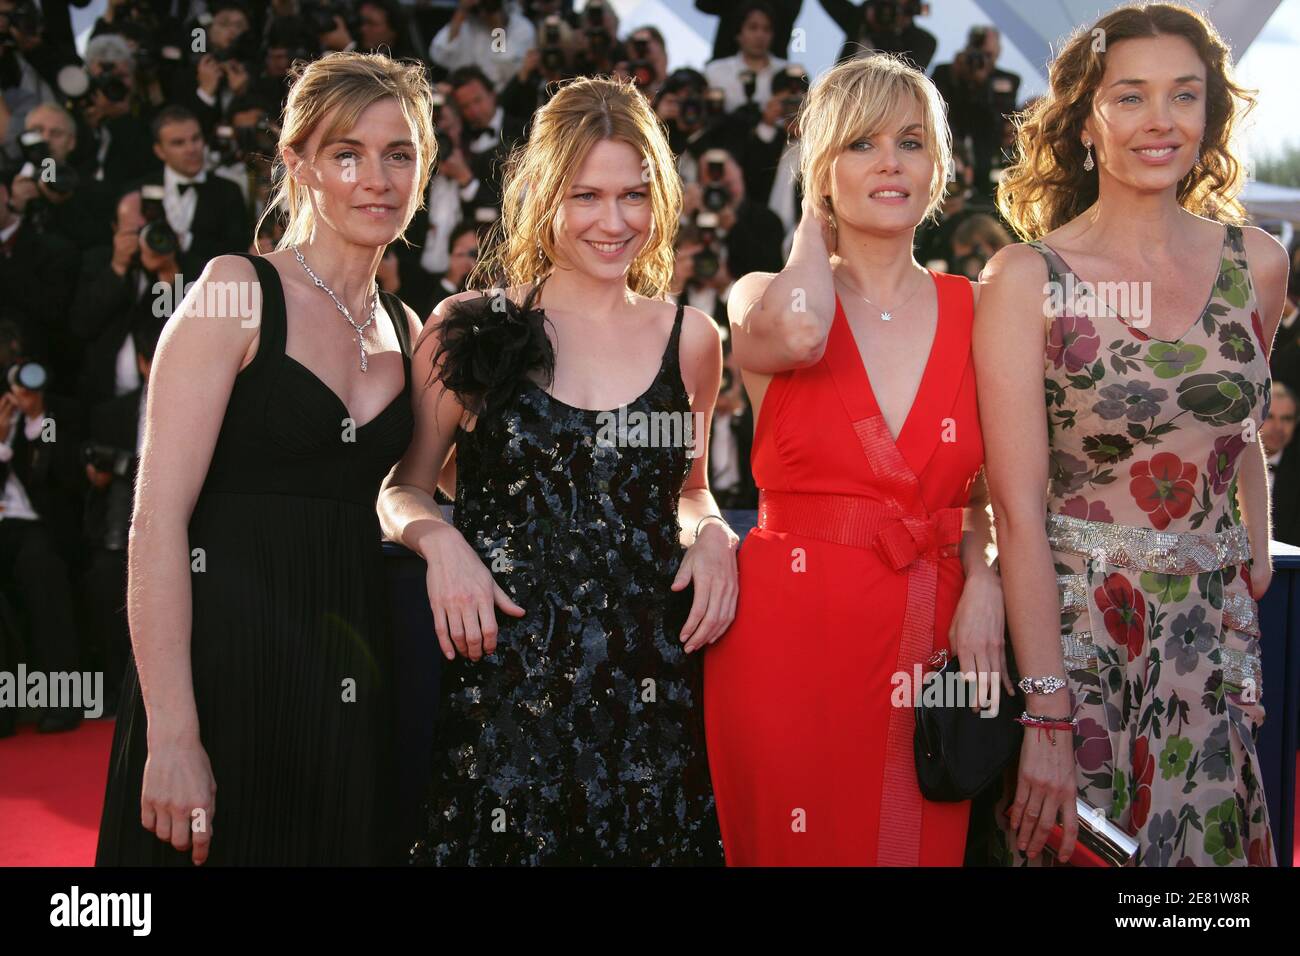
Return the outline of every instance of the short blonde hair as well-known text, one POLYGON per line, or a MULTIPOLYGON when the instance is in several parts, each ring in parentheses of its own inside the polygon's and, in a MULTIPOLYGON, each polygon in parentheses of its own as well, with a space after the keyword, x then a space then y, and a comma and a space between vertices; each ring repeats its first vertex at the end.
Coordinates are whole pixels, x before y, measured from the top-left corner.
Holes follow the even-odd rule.
POLYGON ((934 217, 943 201, 951 162, 952 147, 945 106, 937 88, 924 74, 896 55, 877 52, 838 64, 818 79, 802 104, 798 117, 800 144, 800 170, 805 193, 818 198, 823 214, 831 213, 832 165, 842 151, 857 140, 880 133, 905 107, 909 99, 921 109, 924 141, 934 163, 925 218, 934 217))
POLYGON ((640 157, 652 209, 651 232, 628 270, 627 285, 634 293, 660 299, 671 284, 674 250, 682 201, 682 183, 660 122, 645 97, 630 80, 596 77, 580 77, 564 83, 532 118, 528 141, 515 148, 505 166, 502 212, 489 231, 486 256, 481 257, 469 279, 469 287, 528 286, 548 276, 555 264, 554 220, 565 192, 594 144, 607 139, 628 143, 640 157))
POLYGON ((258 225, 275 209, 286 218, 285 232, 275 248, 282 249, 307 241, 314 226, 314 215, 307 188, 288 175, 282 156, 289 147, 300 153, 318 126, 333 112, 332 122, 324 129, 321 142, 328 143, 352 129, 365 108, 389 96, 395 99, 412 128, 419 162, 418 200, 409 215, 422 206, 436 153, 436 142, 432 118, 432 93, 424 65, 395 60, 379 53, 335 52, 313 61, 295 63, 291 72, 292 86, 286 105, 274 164, 272 193, 258 225))

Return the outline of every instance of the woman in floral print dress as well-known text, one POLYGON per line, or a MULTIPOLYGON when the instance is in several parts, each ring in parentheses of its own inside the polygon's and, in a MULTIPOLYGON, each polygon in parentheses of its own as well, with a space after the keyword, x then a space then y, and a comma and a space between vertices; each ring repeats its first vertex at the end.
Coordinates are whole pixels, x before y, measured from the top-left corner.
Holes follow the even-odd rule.
POLYGON ((1257 598, 1269 585, 1267 490, 1257 428, 1268 412, 1268 350, 1281 313, 1287 256, 1267 233, 1240 225, 1240 171, 1227 146, 1244 92, 1227 77, 1227 49, 1201 16, 1175 5, 1121 8, 1069 42, 1052 68, 1052 93, 1030 111, 1020 131, 1021 160, 998 190, 1003 210, 1022 236, 1042 238, 1001 252, 986 270, 975 335, 977 371, 1009 624, 1020 675, 1066 677, 1061 691, 1027 695, 1028 713, 1075 721, 1073 747, 1056 746, 1055 733, 1027 730, 1018 772, 998 808, 1006 863, 1040 863, 1043 840, 1059 815, 1073 844, 1076 794, 1138 840, 1138 865, 1273 865, 1274 849, 1254 744, 1263 717, 1257 598), (1095 30, 1105 31, 1105 51, 1094 49, 1095 30), (1033 409, 1046 387, 1046 415, 1033 409))

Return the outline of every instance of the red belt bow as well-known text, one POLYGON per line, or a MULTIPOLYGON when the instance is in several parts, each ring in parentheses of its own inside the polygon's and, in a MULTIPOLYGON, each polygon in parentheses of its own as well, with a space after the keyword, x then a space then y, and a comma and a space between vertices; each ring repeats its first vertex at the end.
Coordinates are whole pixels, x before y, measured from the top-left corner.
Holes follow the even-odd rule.
POLYGON ((940 510, 927 517, 904 515, 881 528, 874 536, 873 547, 886 563, 897 572, 905 569, 919 558, 937 559, 956 556, 962 533, 962 509, 950 508, 940 510))

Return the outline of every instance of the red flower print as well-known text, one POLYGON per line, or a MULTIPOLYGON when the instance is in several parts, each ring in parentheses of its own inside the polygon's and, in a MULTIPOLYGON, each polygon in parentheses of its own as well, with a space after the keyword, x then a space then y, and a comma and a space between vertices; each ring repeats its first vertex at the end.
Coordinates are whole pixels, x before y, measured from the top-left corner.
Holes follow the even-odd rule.
POLYGON ((1133 588, 1125 576, 1120 573, 1111 573, 1093 593, 1098 609, 1102 611, 1107 631, 1116 644, 1127 648, 1128 662, 1132 661, 1140 655, 1145 637, 1145 600, 1141 592, 1133 588))
POLYGON ((1253 310, 1251 314, 1251 324, 1257 338, 1263 350, 1267 353, 1268 349, 1268 345, 1265 341, 1264 336, 1264 331, 1258 310, 1253 310))
POLYGON ((1194 464, 1184 463, 1173 453, 1163 452, 1155 455, 1148 461, 1135 461, 1130 470, 1130 493, 1139 507, 1149 515, 1153 528, 1164 530, 1173 519, 1182 517, 1190 510, 1195 498, 1195 483, 1197 470, 1194 464))
POLYGON ((1136 740, 1133 750, 1132 772, 1136 790, 1132 806, 1131 825, 1134 832, 1140 830, 1146 822, 1151 807, 1151 786, 1154 776, 1156 762, 1154 756, 1150 752, 1148 739, 1144 735, 1136 740))
POLYGON ((1087 520, 1113 523, 1113 517, 1102 501, 1089 502, 1081 496, 1076 496, 1065 501, 1059 510, 1060 514, 1087 520))
POLYGON ((1257 838, 1249 841, 1247 855, 1248 865, 1259 867, 1268 867, 1273 865, 1271 841, 1257 838))
POLYGON ((1058 318, 1051 326, 1045 353, 1058 370, 1064 365, 1069 373, 1076 373, 1097 359, 1101 339, 1088 317, 1067 314, 1058 318))

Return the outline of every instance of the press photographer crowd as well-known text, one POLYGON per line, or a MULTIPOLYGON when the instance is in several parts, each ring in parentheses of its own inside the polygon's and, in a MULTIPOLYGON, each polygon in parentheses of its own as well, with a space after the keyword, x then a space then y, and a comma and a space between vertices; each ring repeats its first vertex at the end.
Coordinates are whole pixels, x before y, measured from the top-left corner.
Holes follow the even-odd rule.
MULTIPOLYGON (((0 0, 0 454, 0 670, 21 659, 32 671, 104 673, 104 717, 117 715, 133 649, 127 616, 128 553, 151 369, 163 331, 185 288, 219 255, 271 253, 289 226, 284 214, 262 215, 277 198, 275 161, 294 69, 334 52, 378 52, 427 70, 436 157, 420 209, 382 255, 376 281, 424 322, 443 301, 465 291, 508 201, 507 159, 534 135, 534 117, 576 76, 631 80, 657 118, 683 186, 667 299, 711 316, 722 342, 723 362, 707 452, 708 487, 719 509, 757 510, 755 411, 733 345, 728 303, 742 276, 781 273, 797 254, 800 222, 806 219, 800 121, 814 83, 799 58, 812 47, 836 50, 841 64, 884 52, 927 75, 942 99, 953 140, 943 193, 914 233, 914 259, 929 270, 975 281, 1018 232, 998 203, 998 185, 1016 160, 1017 114, 1030 107, 1018 75, 999 66, 1003 39, 993 24, 974 25, 950 62, 934 63, 938 42, 925 23, 942 14, 944 0, 816 0, 837 27, 834 35, 804 36, 793 31, 804 0, 695 0, 694 7, 718 21, 712 56, 701 70, 684 66, 654 24, 621 22, 610 3, 564 0, 109 0, 79 53, 71 13, 91 0, 0 0)), ((1300 372, 1300 248, 1292 243, 1289 286, 1271 357, 1271 393, 1259 435, 1267 462, 1275 539, 1300 546, 1300 443, 1295 438, 1300 372)), ((48 707, 24 712, 41 733, 70 732, 84 720, 79 707, 48 707)), ((1141 397, 1117 387, 1116 432, 1147 420, 1131 413, 1141 397)), ((16 733, 17 709, 0 707, 0 738, 16 733)), ((1067 340, 1055 367, 1074 361, 1067 340)), ((322 295, 318 307, 338 322, 333 305, 322 295)))

